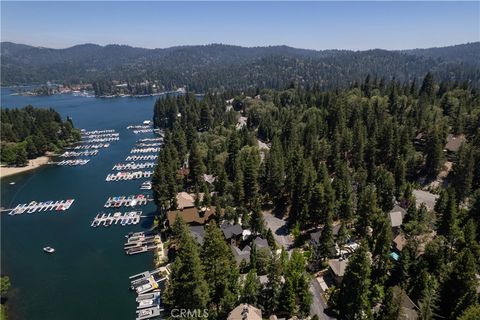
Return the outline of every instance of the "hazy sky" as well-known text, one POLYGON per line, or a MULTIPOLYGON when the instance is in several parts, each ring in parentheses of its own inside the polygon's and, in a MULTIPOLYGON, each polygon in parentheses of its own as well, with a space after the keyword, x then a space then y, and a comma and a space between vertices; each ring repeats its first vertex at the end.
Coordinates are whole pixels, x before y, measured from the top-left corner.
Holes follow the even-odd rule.
POLYGON ((9 2, 1 1, 1 40, 47 47, 62 48, 84 43, 111 44, 124 44, 141 47, 160 48, 181 45, 220 43, 250 46, 279 45, 283 44, 295 47, 317 49, 367 49, 374 48, 397 49, 440 46, 480 41, 480 2, 285 2, 67 2, 9 2))

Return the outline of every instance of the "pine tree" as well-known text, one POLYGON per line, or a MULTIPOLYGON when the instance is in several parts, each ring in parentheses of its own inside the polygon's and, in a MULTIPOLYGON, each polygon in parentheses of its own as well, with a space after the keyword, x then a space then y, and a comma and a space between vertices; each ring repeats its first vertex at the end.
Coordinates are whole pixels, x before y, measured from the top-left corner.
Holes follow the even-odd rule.
POLYGON ((206 169, 197 143, 195 141, 191 147, 189 157, 189 176, 191 180, 191 184, 201 186, 204 182, 204 174, 206 169))
POLYGON ((419 310, 419 319, 424 320, 433 320, 438 309, 438 296, 437 292, 438 288, 438 283, 434 277, 430 275, 427 275, 426 284, 422 293, 420 301, 418 302, 419 310))
POLYGON ((274 200, 278 200, 282 195, 285 177, 284 160, 282 147, 278 136, 275 136, 272 142, 272 146, 268 154, 266 162, 266 175, 265 188, 270 198, 274 200))
POLYGON ((282 310, 290 316, 295 314, 297 310, 297 305, 295 291, 292 281, 292 279, 288 278, 287 278, 284 283, 280 297, 280 305, 282 310))
POLYGON ((438 173, 443 162, 443 139, 440 134, 438 129, 435 128, 432 132, 429 133, 427 139, 424 152, 426 157, 425 164, 425 168, 426 174, 430 177, 436 177, 437 173, 438 173))
POLYGON ((268 314, 275 314, 279 307, 281 291, 282 287, 281 280, 282 273, 281 272, 282 268, 281 263, 279 257, 273 253, 268 267, 268 271, 267 275, 268 281, 265 287, 263 298, 263 303, 264 307, 268 314))
POLYGON ((322 229, 322 230, 316 250, 317 250, 316 257, 322 260, 329 258, 334 255, 335 251, 335 243, 333 237, 333 223, 332 219, 331 214, 328 214, 326 222, 322 229))
POLYGON ((371 319, 371 308, 369 299, 370 285, 370 261, 367 250, 366 245, 362 244, 351 257, 347 266, 343 280, 340 287, 338 305, 339 315, 339 319, 371 319))
POLYGON ((435 90, 435 86, 432 75, 429 71, 424 78, 422 85, 419 92, 420 96, 424 96, 427 98, 433 98, 434 96, 435 90))
POLYGON ((477 293, 476 266, 475 259, 470 250, 467 248, 461 251, 457 256, 446 279, 441 287, 440 296, 440 314, 448 318, 455 318, 461 315, 462 312, 470 306, 476 303, 477 299, 477 293))
POLYGON ((374 218, 381 215, 381 211, 377 203, 377 198, 375 189, 372 185, 368 185, 365 189, 361 191, 359 198, 359 202, 357 206, 357 217, 356 230, 360 237, 366 237, 368 228, 372 226, 372 222, 374 218))
POLYGON ((386 292, 379 313, 376 317, 376 319, 381 320, 396 320, 400 319, 401 310, 400 309, 401 303, 400 299, 401 299, 399 295, 396 295, 394 289, 391 287, 386 290, 386 292))
POLYGON ((261 285, 258 279, 257 274, 255 269, 251 269, 246 276, 245 280, 243 284, 243 287, 240 299, 242 303, 247 303, 255 306, 258 305, 259 298, 261 285))
POLYGON ((209 287, 210 301, 214 308, 213 313, 221 317, 225 315, 235 306, 238 295, 239 288, 238 281, 239 272, 231 251, 225 242, 222 232, 215 222, 210 222, 206 228, 202 253, 202 260, 205 273, 205 279, 209 287))
POLYGON ((165 305, 169 308, 204 309, 207 307, 209 300, 209 288, 205 279, 205 275, 200 258, 198 247, 195 241, 179 218, 176 223, 176 230, 178 242, 177 245, 177 254, 175 260, 172 265, 170 276, 164 296, 165 305))

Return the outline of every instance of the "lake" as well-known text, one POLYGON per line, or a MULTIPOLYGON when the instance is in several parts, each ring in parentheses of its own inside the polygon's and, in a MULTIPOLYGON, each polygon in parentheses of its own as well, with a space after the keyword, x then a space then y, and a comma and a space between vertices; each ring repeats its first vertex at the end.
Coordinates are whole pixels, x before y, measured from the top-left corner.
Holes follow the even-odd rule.
MULTIPOLYGON (((153 134, 135 134, 126 126, 152 119, 154 102, 159 97, 103 99, 62 95, 41 97, 11 96, 8 88, 2 88, 1 107, 22 107, 31 103, 34 107, 53 108, 65 118, 72 117, 75 127, 90 130, 113 129, 120 133, 120 141, 111 142, 109 148, 103 149, 84 166, 72 167, 45 166, 37 170, 5 178, 1 182, 1 206, 7 208, 23 203, 74 198, 75 202, 69 210, 61 213, 45 212, 12 216, 1 214, 1 273, 9 276, 12 284, 8 302, 10 319, 46 320, 107 319, 134 319, 136 307, 135 296, 129 289, 129 276, 153 268, 153 254, 149 253, 130 256, 125 255, 123 246, 127 232, 144 230, 150 227, 153 219, 145 217, 138 226, 89 227, 93 219, 99 211, 113 212, 102 207, 109 196, 151 193, 139 188, 143 180, 106 182, 105 178, 115 164, 123 162, 138 139, 152 137, 153 134), (47 254, 41 249, 46 246, 53 246, 56 250, 55 254, 47 254)), ((140 208, 144 215, 153 216, 156 207, 151 203, 140 208)))

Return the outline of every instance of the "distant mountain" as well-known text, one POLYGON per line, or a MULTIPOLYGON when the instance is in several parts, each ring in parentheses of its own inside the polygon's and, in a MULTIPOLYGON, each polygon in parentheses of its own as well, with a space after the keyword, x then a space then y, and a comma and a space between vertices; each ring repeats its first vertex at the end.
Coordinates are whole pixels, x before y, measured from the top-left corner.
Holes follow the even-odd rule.
POLYGON ((64 49, 50 49, 6 42, 1 42, 1 85, 44 83, 51 81, 66 83, 76 83, 109 82, 116 80, 135 84, 147 80, 155 80, 167 89, 187 85, 190 89, 198 91, 215 88, 243 89, 249 87, 259 87, 282 88, 293 82, 315 84, 325 87, 345 85, 362 80, 368 75, 388 80, 394 78, 402 82, 422 78, 428 71, 432 72, 437 80, 468 81, 477 86, 480 82, 479 42, 441 48, 419 49, 399 51, 375 50, 362 51, 332 50, 319 51, 293 48, 286 46, 252 47, 250 48, 218 44, 199 46, 182 46, 163 49, 149 49, 118 45, 101 46, 93 44, 83 44, 64 49))

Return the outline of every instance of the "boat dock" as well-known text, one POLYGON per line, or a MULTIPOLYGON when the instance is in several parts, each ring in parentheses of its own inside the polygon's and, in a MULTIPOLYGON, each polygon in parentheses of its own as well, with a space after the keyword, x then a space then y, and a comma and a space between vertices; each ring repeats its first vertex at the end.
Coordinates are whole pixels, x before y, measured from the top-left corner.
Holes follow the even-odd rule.
POLYGON ((125 161, 129 162, 132 161, 142 161, 157 160, 158 156, 159 155, 131 155, 126 157, 125 161))
POLYGON ((134 275, 129 278, 131 282, 131 290, 135 291, 139 295, 148 293, 159 288, 159 283, 167 279, 160 275, 160 268, 152 271, 146 271, 139 274, 134 275))
POLYGON ((159 142, 163 142, 163 138, 161 137, 157 137, 159 138, 145 138, 137 140, 137 143, 142 143, 159 142))
POLYGON ((91 159, 77 159, 75 160, 64 160, 57 163, 57 165, 62 166, 79 166, 87 164, 90 160, 91 159))
POLYGON ((125 254, 132 255, 145 252, 154 250, 158 248, 162 245, 160 235, 156 234, 152 235, 146 235, 143 233, 138 233, 138 234, 127 236, 127 241, 124 245, 125 254))
POLYGON ((129 207, 131 207, 145 205, 149 202, 147 201, 152 201, 152 199, 151 199, 146 196, 142 194, 138 194, 140 195, 120 196, 116 196, 108 198, 104 206, 106 208, 118 208, 122 206, 129 207))
POLYGON ((132 172, 123 171, 113 174, 108 174, 105 180, 108 181, 123 181, 134 180, 144 178, 150 178, 153 173, 153 171, 136 171, 132 172))
POLYGON ((139 153, 157 153, 162 149, 159 147, 150 147, 148 148, 135 148, 130 151, 130 153, 134 154, 139 153))
POLYGON ((148 308, 144 309, 141 309, 136 311, 137 315, 136 320, 144 320, 159 317, 161 313, 161 311, 163 311, 159 306, 155 306, 153 307, 148 308))
POLYGON ((119 222, 122 226, 134 224, 138 224, 140 222, 142 211, 132 211, 130 212, 126 212, 123 214, 120 212, 111 213, 107 215, 106 213, 97 214, 91 224, 91 227, 97 227, 101 226, 108 227, 114 224, 118 224, 119 222))
POLYGON ((81 151, 78 152, 74 151, 67 151, 60 155, 62 157, 71 157, 90 156, 94 156, 98 154, 98 149, 93 149, 95 150, 81 151))
POLYGON ((19 215, 25 213, 45 212, 48 211, 65 211, 69 209, 73 203, 75 199, 68 199, 66 200, 53 201, 39 202, 33 201, 27 204, 19 204, 14 208, 10 210, 9 215, 19 215))
POLYGON ((131 162, 129 163, 119 163, 113 166, 112 170, 124 171, 122 170, 136 170, 141 169, 154 168, 156 164, 155 162, 145 162, 139 163, 131 162))

